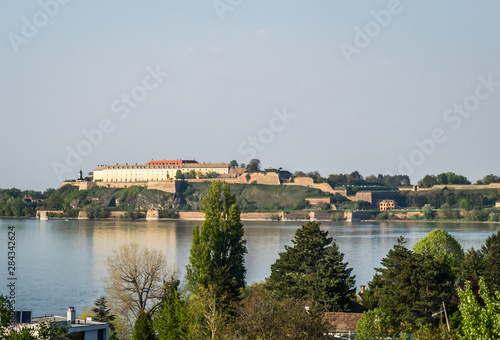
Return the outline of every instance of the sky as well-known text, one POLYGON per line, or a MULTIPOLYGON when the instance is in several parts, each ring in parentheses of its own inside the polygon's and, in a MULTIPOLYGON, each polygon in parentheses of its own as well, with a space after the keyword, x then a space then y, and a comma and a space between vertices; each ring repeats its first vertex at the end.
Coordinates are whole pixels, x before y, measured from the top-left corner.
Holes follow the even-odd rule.
POLYGON ((331 173, 408 174, 414 184, 426 175, 451 171, 466 176, 473 182, 487 174, 500 175, 500 159, 497 155, 500 89, 499 1, 391 1, 207 0, 142 0, 81 1, 71 0, 7 1, 0 3, 0 150, 1 154, 0 187, 41 190, 59 186, 63 179, 76 179, 81 168, 85 175, 100 164, 143 164, 153 159, 195 159, 200 162, 247 162, 252 158, 260 159, 263 167, 280 167, 292 171, 319 171, 324 177, 331 173))

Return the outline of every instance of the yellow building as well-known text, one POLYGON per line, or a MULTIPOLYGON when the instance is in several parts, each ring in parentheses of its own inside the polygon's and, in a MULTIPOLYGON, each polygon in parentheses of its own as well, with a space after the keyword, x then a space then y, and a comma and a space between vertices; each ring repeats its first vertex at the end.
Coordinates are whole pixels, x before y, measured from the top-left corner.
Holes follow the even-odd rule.
POLYGON ((227 163, 201 163, 191 160, 165 160, 161 161, 151 161, 143 165, 111 165, 99 166, 93 170, 93 180, 105 182, 134 182, 157 181, 165 181, 174 179, 178 170, 185 174, 194 170, 196 174, 206 175, 209 173, 215 173, 219 175, 227 175, 229 172, 229 167, 227 163))
POLYGON ((393 210, 397 208, 397 205, 395 201, 393 200, 382 200, 379 205, 379 209, 380 211, 393 210))

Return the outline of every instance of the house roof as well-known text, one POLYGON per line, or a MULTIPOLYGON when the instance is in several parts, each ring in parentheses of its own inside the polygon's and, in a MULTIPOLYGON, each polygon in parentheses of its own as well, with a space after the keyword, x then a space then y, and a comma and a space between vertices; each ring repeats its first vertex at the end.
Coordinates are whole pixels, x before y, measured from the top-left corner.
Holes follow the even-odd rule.
POLYGON ((357 313, 335 312, 328 312, 324 314, 323 320, 328 326, 330 332, 340 333, 351 332, 355 332, 358 320, 362 317, 363 313, 357 313))

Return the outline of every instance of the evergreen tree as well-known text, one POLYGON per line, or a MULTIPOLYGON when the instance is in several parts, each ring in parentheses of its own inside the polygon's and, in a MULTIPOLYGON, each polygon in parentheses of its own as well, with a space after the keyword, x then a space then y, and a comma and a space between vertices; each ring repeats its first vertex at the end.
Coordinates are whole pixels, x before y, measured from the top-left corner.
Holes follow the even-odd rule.
POLYGON ((245 286, 246 269, 244 265, 244 256, 247 252, 246 242, 243 238, 244 234, 243 225, 240 219, 240 211, 237 205, 235 195, 232 195, 228 184, 220 181, 214 181, 211 185, 205 198, 201 201, 200 208, 206 215, 201 230, 197 224, 193 232, 193 242, 190 253, 190 262, 187 267, 186 277, 189 289, 194 292, 200 287, 207 288, 212 285, 218 297, 225 297, 222 305, 226 308, 239 299, 240 295, 240 289, 245 286))
POLYGON ((102 296, 96 300, 95 299, 94 305, 96 306, 91 308, 92 312, 95 313, 95 317, 94 317, 96 321, 110 323, 115 319, 115 316, 111 314, 110 310, 107 306, 107 302, 106 297, 102 296))
POLYGON ((117 339, 115 332, 115 326, 113 322, 116 317, 112 314, 110 310, 107 306, 107 301, 105 297, 101 295, 101 297, 94 301, 95 307, 91 307, 91 311, 95 314, 94 319, 100 322, 105 322, 109 324, 110 335, 110 339, 117 339))
POLYGON ((438 259, 427 253, 414 253, 406 248, 404 238, 400 237, 396 245, 381 262, 384 268, 376 268, 376 273, 369 285, 371 307, 379 307, 389 314, 399 324, 406 322, 412 325, 425 324, 433 322, 432 314, 440 309, 442 302, 448 303, 451 299, 454 277, 453 272, 448 262, 438 259))
POLYGON ((161 339, 185 339, 189 337, 189 328, 192 318, 188 305, 179 291, 177 286, 171 286, 168 290, 167 294, 162 304, 160 309, 156 314, 153 320, 153 325, 157 335, 161 339))
POLYGON ((325 307, 326 310, 335 311, 344 311, 348 309, 348 303, 354 296, 354 287, 355 277, 350 275, 352 269, 347 268, 347 263, 343 263, 343 254, 339 252, 338 247, 332 238, 328 237, 328 232, 320 230, 320 223, 312 221, 307 223, 297 230, 292 241, 293 246, 285 246, 285 251, 279 254, 279 257, 271 267, 271 274, 266 283, 266 287, 271 290, 280 298, 293 298, 314 301, 325 307))
POLYGON ((337 312, 349 310, 349 303, 355 292, 355 277, 351 276, 352 268, 347 268, 348 262, 344 263, 344 254, 340 252, 337 244, 332 241, 332 245, 325 250, 325 257, 318 261, 317 270, 317 275, 318 279, 314 281, 314 300, 324 306, 328 311, 337 312))
POLYGON ((484 258, 484 270, 483 274, 486 285, 489 289, 500 292, 500 232, 495 233, 497 234, 493 234, 487 238, 484 244, 481 249, 481 254, 484 258))
POLYGON ((484 272, 484 259, 481 253, 477 251, 472 247, 465 255, 464 259, 460 265, 460 268, 458 273, 458 277, 461 282, 472 280, 479 280, 480 276, 482 276, 484 272))
POLYGON ((134 325, 134 330, 132 336, 133 340, 154 340, 155 338, 151 321, 144 311, 141 309, 134 325))

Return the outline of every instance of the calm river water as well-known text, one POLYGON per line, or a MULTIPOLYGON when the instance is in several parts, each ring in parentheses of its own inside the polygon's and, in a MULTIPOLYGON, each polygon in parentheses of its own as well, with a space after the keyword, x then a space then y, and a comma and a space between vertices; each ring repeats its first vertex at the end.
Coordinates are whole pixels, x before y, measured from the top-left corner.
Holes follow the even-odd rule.
MULTIPOLYGON (((14 226, 16 233, 16 310, 32 310, 34 316, 49 314, 64 315, 69 306, 74 306, 78 316, 83 308, 88 309, 98 297, 104 294, 102 278, 106 275, 106 259, 119 245, 131 242, 162 250, 170 264, 177 267, 183 278, 189 258, 193 228, 197 222, 187 221, 107 221, 51 220, 47 221, 31 220, 0 219, 0 261, 0 280, 1 284, 0 293, 7 294, 10 275, 7 270, 8 226, 14 226)), ((478 249, 488 236, 500 229, 500 224, 380 223, 344 223, 328 222, 321 225, 334 237, 355 275, 357 285, 366 284, 372 277, 381 260, 393 246, 401 234, 407 239, 409 247, 433 229, 438 227, 447 231, 456 238, 465 250, 473 246, 478 249)), ((270 273, 270 265, 275 261, 285 245, 290 245, 296 229, 300 227, 300 222, 269 223, 265 222, 245 222, 245 235, 248 251, 246 262, 248 283, 263 281, 270 273)))

